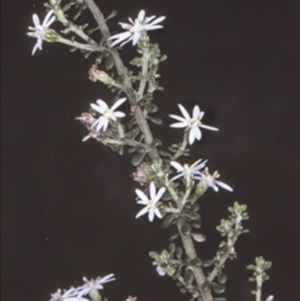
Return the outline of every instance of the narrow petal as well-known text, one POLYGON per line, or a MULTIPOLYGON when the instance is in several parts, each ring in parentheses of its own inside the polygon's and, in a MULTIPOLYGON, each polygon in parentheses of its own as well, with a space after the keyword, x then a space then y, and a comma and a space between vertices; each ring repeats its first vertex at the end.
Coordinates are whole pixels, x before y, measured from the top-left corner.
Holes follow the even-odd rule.
POLYGON ((143 215, 147 213, 148 213, 149 209, 148 207, 143 207, 145 208, 141 209, 135 217, 136 218, 138 218, 143 215))
POLYGON ((198 127, 194 127, 190 129, 190 133, 192 133, 192 135, 193 135, 195 139, 200 140, 202 137, 202 133, 198 127))
POLYGON ((170 163, 172 166, 173 167, 178 171, 176 172, 180 172, 184 169, 182 165, 175 161, 171 161, 170 163))
POLYGON ((209 130, 215 131, 219 131, 219 129, 214 127, 208 126, 201 123, 200 122, 199 127, 209 130))
POLYGON ((171 114, 168 116, 174 119, 182 122, 186 122, 186 119, 181 116, 176 115, 172 114, 171 114))
POLYGON ((34 27, 39 27, 40 25, 40 20, 37 14, 34 14, 32 17, 34 25, 36 26, 34 27))
POLYGON ((148 204, 149 200, 149 199, 145 194, 144 192, 138 189, 135 190, 135 191, 137 195, 144 203, 144 204, 148 204))
POLYGON ((145 15, 145 11, 143 10, 141 10, 138 15, 137 19, 142 23, 144 21, 145 15))
POLYGON ((119 99, 115 102, 111 108, 112 112, 113 111, 120 106, 125 102, 127 98, 121 98, 119 99))
POLYGON ((150 187, 150 198, 153 200, 155 200, 156 194, 156 188, 154 182, 151 182, 150 185, 149 189, 150 187))
POLYGON ((182 123, 175 123, 170 125, 170 127, 177 128, 183 128, 189 126, 187 124, 180 122, 182 123))
POLYGON ((184 175, 185 174, 181 173, 172 178, 171 179, 170 181, 174 181, 184 176, 184 175))
POLYGON ((189 114, 185 108, 180 104, 178 104, 178 106, 183 116, 184 116, 186 120, 190 120, 191 118, 189 114))
POLYGON ((117 112, 114 112, 113 116, 118 118, 122 118, 126 116, 126 114, 120 111, 115 111, 117 112))
POLYGON ((195 105, 193 109, 193 118, 197 118, 200 114, 200 107, 197 105, 195 105))
MULTIPOLYGON (((163 19, 164 21, 166 17, 164 16, 162 16, 156 19, 152 22, 151 21, 150 25, 154 25, 163 21, 163 19)), ((155 17, 154 15, 153 17, 155 17)))
POLYGON ((216 184, 224 189, 228 191, 233 192, 233 189, 228 185, 220 181, 215 181, 216 184))
POLYGON ((43 23, 42 25, 46 27, 48 27, 55 19, 54 15, 52 18, 51 17, 53 13, 53 10, 50 10, 46 15, 44 21, 43 19, 43 23), (50 19, 51 18, 51 21, 50 19))
POLYGON ((154 199, 152 199, 156 202, 158 202, 161 198, 162 197, 166 190, 166 188, 165 187, 161 187, 158 192, 154 199))
POLYGON ((162 216, 158 208, 155 208, 154 211, 155 215, 159 218, 160 218, 161 220, 162 216))
POLYGON ((149 221, 152 222, 154 219, 154 210, 150 210, 148 216, 149 221))
POLYGON ((133 41, 133 46, 135 46, 138 42, 141 37, 141 34, 139 32, 135 32, 137 33, 134 33, 132 41, 133 41))
POLYGON ((152 25, 148 24, 150 25, 145 25, 145 30, 148 31, 159 29, 163 28, 163 26, 161 25, 152 25))

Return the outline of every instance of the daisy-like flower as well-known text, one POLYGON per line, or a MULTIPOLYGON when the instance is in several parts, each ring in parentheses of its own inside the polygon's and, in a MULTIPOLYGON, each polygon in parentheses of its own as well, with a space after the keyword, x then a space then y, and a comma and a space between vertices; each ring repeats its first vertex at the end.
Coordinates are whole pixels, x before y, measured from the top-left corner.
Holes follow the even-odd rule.
POLYGON ((233 192, 233 189, 228 185, 223 182, 216 180, 217 179, 220 177, 220 174, 216 171, 211 175, 208 170, 208 168, 204 168, 206 169, 202 172, 199 172, 200 174, 201 181, 205 181, 203 182, 209 187, 213 188, 215 192, 218 192, 220 187, 228 191, 233 192))
POLYGON ((50 301, 89 301, 88 299, 84 298, 78 297, 78 289, 73 287, 70 288, 70 289, 66 291, 66 290, 62 293, 61 289, 59 289, 53 294, 51 294, 51 298, 50 301))
POLYGON ((163 27, 162 25, 156 25, 161 22, 165 19, 165 15, 158 18, 154 15, 150 17, 145 17, 145 10, 141 10, 139 13, 137 18, 133 22, 132 18, 128 18, 130 23, 125 23, 119 22, 122 28, 126 30, 126 31, 122 33, 116 34, 110 37, 109 40, 114 40, 110 47, 112 47, 120 43, 122 44, 119 46, 122 46, 131 41, 132 41, 133 46, 137 44, 140 39, 147 35, 147 31, 159 29, 163 27))
POLYGON ((99 131, 101 130, 106 131, 110 120, 115 121, 119 118, 125 117, 125 113, 124 113, 120 111, 114 111, 127 100, 125 99, 127 98, 120 98, 115 102, 111 108, 109 108, 107 104, 104 101, 100 99, 95 102, 98 104, 92 104, 90 105, 93 110, 101 114, 101 115, 93 124, 91 128, 97 127, 96 128, 96 130, 99 131))
POLYGON ((46 34, 49 29, 49 26, 54 22, 55 18, 56 17, 51 15, 53 15, 53 10, 50 10, 45 17, 41 25, 41 23, 39 17, 35 13, 32 17, 34 25, 34 27, 29 26, 29 30, 35 31, 33 32, 28 32, 27 35, 31 37, 37 38, 37 41, 32 51, 32 55, 34 55, 37 49, 42 50, 42 46, 43 40, 46 34))
POLYGON ((158 218, 160 218, 161 220, 162 216, 157 206, 157 202, 160 200, 164 193, 165 193, 166 189, 165 187, 161 187, 157 193, 156 192, 156 188, 154 182, 150 182, 150 200, 144 192, 138 189, 135 190, 135 191, 137 195, 140 199, 137 203, 146 206, 141 210, 140 210, 136 216, 136 218, 138 218, 143 215, 147 213, 148 213, 148 218, 150 222, 152 222, 154 218, 155 214, 158 218))
POLYGON ((83 281, 86 283, 84 285, 78 288, 79 293, 77 295, 78 298, 80 298, 85 295, 87 295, 93 290, 102 290, 103 288, 103 284, 116 280, 113 273, 108 275, 102 278, 100 277, 95 278, 97 279, 91 279, 90 281, 85 277, 83 277, 83 281))
POLYGON ((178 178, 183 177, 184 177, 187 183, 187 185, 190 185, 192 179, 199 180, 201 179, 199 171, 204 168, 207 161, 208 160, 202 161, 202 159, 200 159, 196 161, 190 166, 187 164, 182 165, 175 161, 171 161, 170 163, 176 170, 179 174, 172 178, 171 181, 177 180, 178 178))
POLYGON ((196 138, 196 140, 200 140, 202 136, 202 134, 200 128, 203 128, 209 130, 218 131, 218 128, 213 127, 205 125, 201 122, 202 119, 204 115, 204 112, 199 109, 201 108, 197 105, 194 106, 193 111, 193 116, 191 117, 185 108, 180 104, 178 104, 178 106, 183 116, 173 115, 174 114, 168 115, 172 118, 180 122, 178 122, 170 125, 170 127, 177 128, 187 128, 189 132, 189 144, 192 145, 196 138))

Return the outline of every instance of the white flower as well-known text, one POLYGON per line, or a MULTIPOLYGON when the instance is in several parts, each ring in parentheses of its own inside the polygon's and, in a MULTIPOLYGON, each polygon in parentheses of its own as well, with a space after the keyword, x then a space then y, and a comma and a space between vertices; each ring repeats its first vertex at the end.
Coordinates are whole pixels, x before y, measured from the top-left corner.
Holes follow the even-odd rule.
POLYGON ((61 289, 59 289, 53 294, 51 294, 51 298, 50 301, 89 301, 88 299, 84 298, 78 297, 78 289, 76 288, 71 287, 69 290, 65 291, 62 293, 61 289))
POLYGON ((96 130, 99 131, 102 129, 104 130, 102 131, 106 131, 110 120, 116 121, 118 119, 116 118, 121 118, 125 116, 125 113, 124 113, 120 111, 115 111, 118 107, 126 101, 126 98, 119 98, 110 109, 104 101, 100 99, 95 102, 98 104, 92 104, 90 105, 93 110, 101 114, 101 115, 93 124, 91 128, 97 127, 96 128, 96 130))
POLYGON ((138 15, 134 22, 131 18, 128 18, 131 24, 125 23, 120 22, 121 27, 127 31, 122 33, 116 34, 110 37, 109 40, 113 40, 115 41, 111 44, 111 48, 112 47, 120 43, 121 43, 121 46, 131 41, 133 45, 136 45, 141 38, 147 34, 147 31, 159 29, 163 27, 162 25, 156 25, 161 22, 165 19, 165 16, 157 18, 154 15, 150 17, 145 17, 145 11, 141 10, 138 15))
POLYGON ((213 188, 215 192, 218 192, 220 187, 231 192, 233 192, 233 189, 228 185, 220 181, 215 180, 220 177, 220 174, 216 171, 211 175, 208 170, 208 168, 204 168, 206 169, 202 172, 200 172, 201 181, 202 181, 209 187, 213 188))
POLYGON ((42 50, 42 47, 43 39, 48 30, 49 26, 54 22, 56 16, 52 16, 54 10, 50 10, 45 17, 41 25, 39 17, 35 14, 32 17, 34 25, 34 27, 29 27, 29 29, 35 31, 33 32, 28 32, 27 35, 31 37, 37 38, 37 41, 33 49, 32 54, 33 55, 34 55, 37 49, 42 50))
POLYGON ((147 206, 140 210, 139 212, 136 216, 136 218, 138 218, 143 215, 147 213, 148 213, 148 218, 150 222, 152 222, 154 218, 155 214, 160 220, 162 217, 161 213, 157 207, 157 203, 165 192, 167 188, 163 187, 162 186, 156 194, 156 188, 154 182, 150 182, 150 199, 146 196, 144 192, 138 189, 135 190, 137 196, 141 199, 136 203, 147 206))
POLYGON ((183 177, 186 179, 187 185, 190 185, 190 183, 192 179, 198 180, 202 179, 200 177, 199 170, 203 169, 204 168, 207 161, 208 160, 206 160, 202 162, 202 159, 199 159, 190 166, 187 164, 182 165, 175 161, 171 161, 170 164, 176 169, 179 174, 171 179, 171 181, 173 181, 181 177, 183 177))
POLYGON ((83 277, 83 279, 85 283, 84 285, 78 288, 79 293, 77 295, 78 298, 80 298, 85 295, 87 295, 91 292, 90 291, 94 289, 99 290, 103 289, 103 284, 116 280, 113 273, 108 275, 102 278, 100 277, 95 278, 97 279, 91 279, 90 281, 85 277, 83 277))
POLYGON ((187 128, 189 131, 189 143, 190 145, 194 143, 195 139, 200 140, 202 136, 202 134, 200 130, 200 128, 208 129, 209 130, 218 131, 218 129, 214 127, 209 126, 202 124, 202 122, 201 121, 204 115, 204 112, 200 110, 199 106, 198 105, 194 106, 193 111, 193 117, 190 117, 190 116, 186 109, 180 104, 178 104, 178 106, 183 116, 183 117, 176 115, 171 114, 170 117, 179 121, 179 122, 170 125, 170 127, 179 128, 187 128))

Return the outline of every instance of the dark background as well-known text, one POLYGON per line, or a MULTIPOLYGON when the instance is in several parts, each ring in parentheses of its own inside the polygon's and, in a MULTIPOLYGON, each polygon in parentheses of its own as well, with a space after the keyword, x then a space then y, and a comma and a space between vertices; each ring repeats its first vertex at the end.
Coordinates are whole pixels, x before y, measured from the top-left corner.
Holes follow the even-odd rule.
MULTIPOLYGON (((80 142, 86 131, 74 118, 89 108, 89 104, 99 98, 109 101, 113 98, 101 84, 94 84, 86 78, 94 59, 84 60, 80 53, 70 55, 67 48, 61 45, 44 43, 43 51, 30 56, 35 40, 26 37, 27 26, 32 25, 31 15, 36 12, 43 20, 45 13, 41 1, 2 1, 2 221, 2 300, 25 300, 36 301, 49 300, 51 294, 57 289, 81 284, 81 276, 93 277, 116 273, 117 282, 105 285, 104 295, 112 301, 123 300, 130 294, 138 296, 138 300, 186 300, 188 296, 180 295, 171 279, 158 277, 147 254, 150 249, 160 251, 167 246, 168 231, 160 231, 160 221, 150 224, 146 217, 135 220, 134 215, 141 208, 134 203, 134 190, 137 186, 131 179, 132 167, 127 156, 123 157, 106 150, 93 141, 80 142)), ((140 9, 144 7, 148 14, 167 15, 163 30, 151 32, 151 39, 160 43, 161 49, 169 58, 161 67, 163 92, 156 93, 156 103, 161 107, 157 115, 164 119, 163 129, 153 125, 154 132, 164 140, 166 146, 179 140, 182 132, 168 128, 168 113, 179 114, 177 103, 181 103, 191 110, 196 102, 206 113, 204 123, 221 128, 219 133, 205 131, 203 139, 193 147, 191 162, 199 158, 209 158, 209 168, 219 170, 223 180, 234 188, 233 195, 223 190, 217 194, 210 190, 202 200, 203 231, 209 241, 198 248, 204 259, 212 257, 217 246, 219 237, 214 228, 221 218, 227 216, 227 207, 235 201, 248 203, 251 219, 247 224, 252 233, 243 236, 237 244, 238 260, 227 262, 227 273, 229 277, 227 295, 229 301, 254 300, 249 291, 254 287, 247 280, 249 274, 244 268, 259 254, 272 261, 271 278, 265 285, 263 295, 274 294, 276 301, 299 300, 299 53, 299 5, 297 0, 253 1, 236 0, 232 1, 193 0, 179 1, 117 1, 97 1, 107 16, 114 8, 120 12, 117 18, 110 21, 112 28, 119 31, 117 21, 127 21, 127 16, 135 17, 140 9)), ((122 54, 126 56, 135 55, 128 44, 122 54)))

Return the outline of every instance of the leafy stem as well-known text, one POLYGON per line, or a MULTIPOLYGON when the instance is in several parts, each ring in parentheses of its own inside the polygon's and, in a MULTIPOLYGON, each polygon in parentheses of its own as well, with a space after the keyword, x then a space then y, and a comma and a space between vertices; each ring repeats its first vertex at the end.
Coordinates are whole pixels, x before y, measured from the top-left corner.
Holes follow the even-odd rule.
MULTIPOLYGON (((113 48, 109 48, 109 51, 111 54, 115 63, 115 66, 118 73, 123 79, 123 91, 127 96, 131 105, 131 109, 135 116, 136 121, 142 132, 144 136, 145 142, 148 146, 151 146, 149 153, 150 158, 154 161, 160 159, 160 157, 156 147, 153 144, 153 136, 148 123, 146 119, 140 106, 139 106, 132 87, 131 82, 124 65, 122 59, 121 59, 117 50, 113 48)), ((98 7, 93 0, 86 0, 87 7, 88 7, 97 23, 101 32, 106 39, 108 39, 110 35, 110 32, 103 15, 101 11, 98 7)), ((110 45, 109 41, 106 42, 110 45)))

